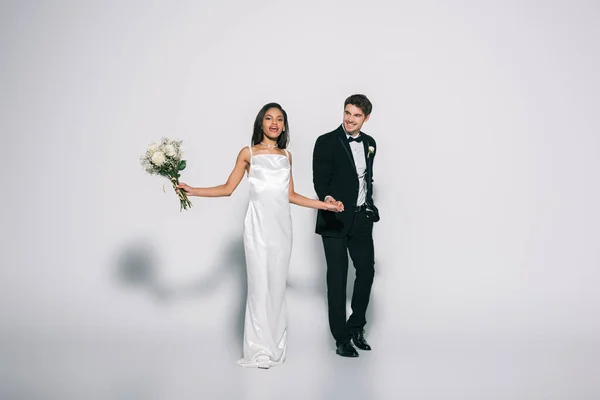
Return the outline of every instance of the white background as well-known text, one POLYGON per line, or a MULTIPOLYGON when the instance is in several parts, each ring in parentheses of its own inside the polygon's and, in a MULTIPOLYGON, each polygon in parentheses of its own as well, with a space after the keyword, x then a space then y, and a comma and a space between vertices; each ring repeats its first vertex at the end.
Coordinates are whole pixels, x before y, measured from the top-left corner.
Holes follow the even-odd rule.
POLYGON ((594 1, 307 1, 300 2, 2 1, 0 11, 0 131, 2 135, 2 175, 0 301, 0 394, 2 398, 336 398, 577 399, 598 398, 600 239, 600 143, 598 111, 600 100, 600 6, 594 1), (340 125, 344 98, 353 93, 366 93, 374 104, 371 120, 362 129, 376 138, 379 147, 375 167, 375 197, 383 219, 375 226, 376 270, 367 335, 375 350, 353 361, 335 357, 327 323, 324 276, 325 266, 320 238, 314 234, 315 210, 293 207, 294 243, 288 294, 290 316, 288 362, 268 372, 243 370, 234 365, 240 355, 246 280, 241 235, 248 188, 245 180, 229 199, 193 199, 193 209, 180 213, 176 197, 161 178, 146 175, 137 160, 150 142, 164 136, 183 139, 188 166, 181 180, 198 187, 224 183, 241 148, 249 144, 255 115, 265 102, 278 101, 289 114, 296 190, 313 198, 311 159, 315 139, 340 125))

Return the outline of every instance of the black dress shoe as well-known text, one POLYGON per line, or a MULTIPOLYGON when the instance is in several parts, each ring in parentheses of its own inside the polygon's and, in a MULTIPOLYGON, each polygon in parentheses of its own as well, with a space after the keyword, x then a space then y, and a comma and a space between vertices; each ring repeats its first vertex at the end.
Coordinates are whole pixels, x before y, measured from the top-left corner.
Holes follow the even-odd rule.
POLYGON ((352 336, 352 340, 356 347, 357 347, 362 350, 371 350, 370 346, 364 337, 364 331, 359 331, 361 332, 353 332, 352 336))
POLYGON ((350 342, 343 342, 345 343, 341 343, 337 344, 336 354, 337 354, 343 357, 358 357, 359 355, 355 348, 354 348, 350 342))

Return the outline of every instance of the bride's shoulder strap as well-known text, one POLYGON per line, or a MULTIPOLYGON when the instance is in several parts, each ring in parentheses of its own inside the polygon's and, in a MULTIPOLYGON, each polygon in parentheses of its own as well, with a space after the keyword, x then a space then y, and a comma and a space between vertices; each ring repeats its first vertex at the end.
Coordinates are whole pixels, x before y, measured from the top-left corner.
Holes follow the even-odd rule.
POLYGON ((250 144, 248 147, 250 153, 250 157, 252 157, 252 147, 250 144))

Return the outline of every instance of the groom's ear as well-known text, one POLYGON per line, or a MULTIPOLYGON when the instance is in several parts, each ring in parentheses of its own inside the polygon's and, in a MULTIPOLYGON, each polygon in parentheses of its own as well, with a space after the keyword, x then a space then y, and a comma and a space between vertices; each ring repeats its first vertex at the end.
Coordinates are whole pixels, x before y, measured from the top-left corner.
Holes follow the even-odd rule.
POLYGON ((364 122, 362 123, 365 123, 369 120, 370 116, 370 114, 366 116, 364 122))

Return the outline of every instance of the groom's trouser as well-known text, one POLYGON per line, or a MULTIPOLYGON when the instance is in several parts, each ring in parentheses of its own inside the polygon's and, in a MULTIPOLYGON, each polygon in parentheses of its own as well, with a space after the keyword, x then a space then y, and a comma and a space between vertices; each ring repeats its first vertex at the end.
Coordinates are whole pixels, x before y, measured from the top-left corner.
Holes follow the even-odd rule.
POLYGON ((373 224, 362 211, 356 213, 348 236, 339 238, 331 237, 322 237, 327 265, 327 277, 329 321, 331 332, 337 343, 348 342, 354 332, 362 331, 366 323, 366 310, 368 305, 374 274, 374 250, 372 234, 373 224), (352 313, 348 320, 346 320, 346 292, 348 272, 348 251, 353 262, 356 272, 351 303, 352 313))

